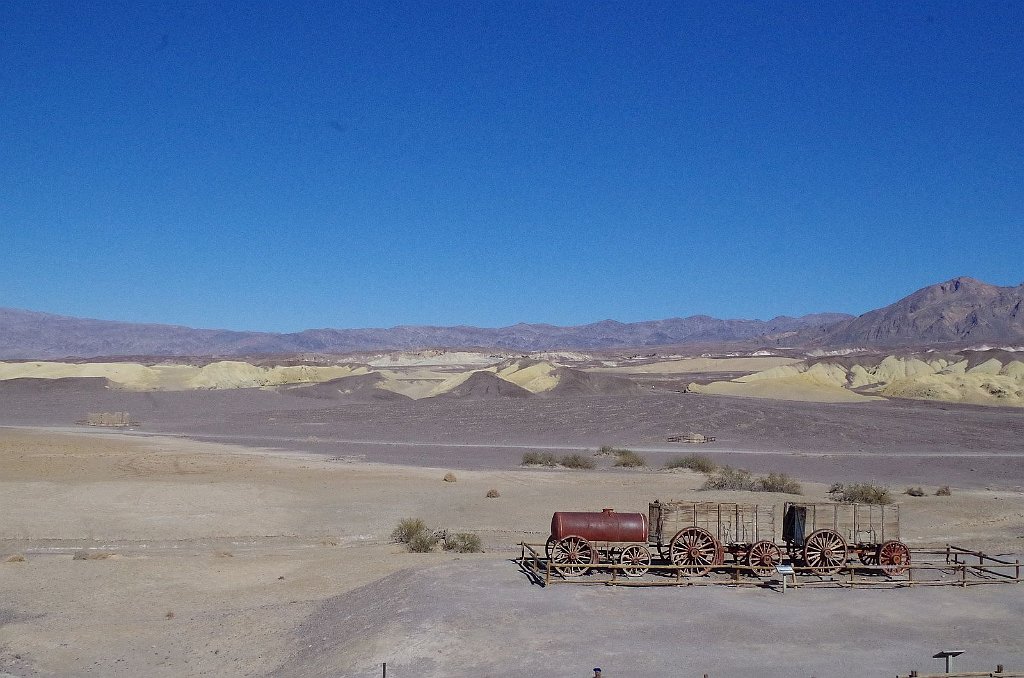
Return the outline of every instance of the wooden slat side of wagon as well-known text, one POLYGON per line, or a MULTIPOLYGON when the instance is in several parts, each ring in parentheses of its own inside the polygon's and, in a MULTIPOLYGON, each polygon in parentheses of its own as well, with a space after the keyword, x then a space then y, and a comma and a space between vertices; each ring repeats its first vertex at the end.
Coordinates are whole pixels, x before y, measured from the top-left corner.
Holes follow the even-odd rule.
POLYGON ((903 574, 910 559, 909 548, 899 540, 899 505, 873 505, 853 503, 816 503, 788 502, 784 505, 783 538, 791 559, 819 574, 833 574, 846 566, 851 555, 855 554, 864 565, 882 565, 886 574, 903 574))
POLYGON ((775 543, 776 537, 775 506, 722 502, 656 501, 649 505, 650 540, 664 559, 686 569, 689 574, 704 575, 717 565, 723 565, 727 553, 738 564, 749 566, 756 575, 764 576, 771 573, 782 560, 781 551, 775 543))

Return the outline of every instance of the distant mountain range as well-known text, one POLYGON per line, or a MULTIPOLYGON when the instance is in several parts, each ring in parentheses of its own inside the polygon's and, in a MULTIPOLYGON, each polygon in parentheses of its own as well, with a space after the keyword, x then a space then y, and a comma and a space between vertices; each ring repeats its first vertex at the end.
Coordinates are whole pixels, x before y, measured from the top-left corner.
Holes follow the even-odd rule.
POLYGON ((522 323, 502 328, 405 326, 382 329, 316 329, 293 333, 243 332, 83 319, 15 309, 0 309, 0 359, 39 359, 129 356, 241 356, 300 353, 338 353, 373 350, 474 347, 529 351, 556 349, 588 349, 744 342, 768 346, 821 347, 916 346, 962 342, 1024 342, 1024 287, 997 287, 968 278, 958 278, 921 290, 889 306, 856 317, 837 313, 812 314, 796 318, 782 316, 769 320, 725 320, 703 315, 626 324, 610 320, 574 327, 522 323))
POLYGON ((800 318, 779 317, 769 321, 751 320, 724 320, 703 316, 631 323, 610 320, 579 326, 560 326, 522 323, 501 328, 410 326, 376 329, 315 329, 294 333, 273 333, 196 329, 178 326, 129 323, 75 318, 13 309, 0 309, 0 359, 35 359, 77 357, 150 356, 248 356, 265 354, 334 353, 371 350, 475 347, 527 351, 551 349, 589 349, 679 344, 732 342, 768 334, 777 334, 830 324, 850 316, 831 313, 804 316, 800 318))
POLYGON ((950 345, 1009 344, 1021 345, 1024 340, 1024 284, 1014 287, 995 286, 967 277, 960 277, 926 287, 888 306, 820 328, 806 329, 784 339, 784 343, 833 347, 850 346, 888 348, 950 345))

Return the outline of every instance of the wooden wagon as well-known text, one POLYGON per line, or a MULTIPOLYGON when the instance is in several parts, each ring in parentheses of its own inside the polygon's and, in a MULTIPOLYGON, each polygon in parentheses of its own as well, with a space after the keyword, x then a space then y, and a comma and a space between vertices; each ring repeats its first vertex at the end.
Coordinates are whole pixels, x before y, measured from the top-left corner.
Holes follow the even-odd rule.
POLYGON ((681 568, 688 574, 700 576, 725 563, 727 553, 735 564, 748 567, 756 576, 766 576, 773 573, 776 565, 782 563, 782 551, 776 544, 775 506, 771 505, 745 504, 737 503, 680 501, 664 502, 655 501, 649 505, 650 543, 656 547, 662 558, 681 568))
POLYGON ((791 561, 800 565, 817 574, 833 574, 847 566, 851 554, 855 554, 863 565, 880 565, 884 574, 897 575, 905 573, 910 562, 910 550, 899 538, 899 505, 872 505, 852 503, 805 503, 787 502, 784 507, 783 538, 791 561))

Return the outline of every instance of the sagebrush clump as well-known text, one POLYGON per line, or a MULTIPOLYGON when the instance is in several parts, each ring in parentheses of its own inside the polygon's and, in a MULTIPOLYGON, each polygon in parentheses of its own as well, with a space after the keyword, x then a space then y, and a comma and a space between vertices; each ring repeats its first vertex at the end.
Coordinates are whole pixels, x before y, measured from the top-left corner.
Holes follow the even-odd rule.
POLYGON ((538 465, 542 466, 553 467, 557 465, 557 460, 555 455, 549 452, 527 452, 523 454, 521 465, 538 465))
POLYGON ((488 498, 496 498, 500 497, 500 493, 497 489, 493 489, 493 488, 488 490, 485 496, 488 498))
POLYGON ((560 465, 566 468, 579 469, 592 469, 595 467, 595 463, 592 459, 580 454, 570 454, 562 457, 559 461, 560 465))
POLYGON ((938 488, 935 493, 936 496, 951 496, 952 492, 950 486, 945 485, 938 488))
POLYGON ((922 487, 907 487, 904 494, 914 497, 921 497, 925 495, 925 493, 922 487))
POLYGON ((392 531, 391 536, 392 541, 399 543, 408 543, 417 535, 427 531, 425 523, 420 518, 406 518, 401 520, 396 528, 392 531))
POLYGON ((433 551, 441 539, 429 531, 425 530, 414 535, 408 542, 408 548, 410 552, 423 553, 433 551))
POLYGON ((756 482, 751 473, 744 469, 737 469, 727 466, 722 466, 716 470, 713 474, 708 477, 701 489, 706 490, 729 490, 754 491, 756 482))
POLYGON ((728 466, 722 466, 709 476, 701 488, 703 490, 722 490, 782 493, 798 495, 802 494, 802 488, 799 482, 785 473, 770 473, 766 476, 758 478, 745 469, 735 469, 728 466))
POLYGON ((712 473, 719 467, 709 457, 699 454, 691 454, 683 456, 675 457, 668 462, 665 466, 666 469, 672 469, 683 468, 706 474, 712 473))
POLYGON ((442 481, 449 483, 453 483, 457 481, 457 479, 454 473, 449 472, 444 475, 442 481))
POLYGON ((757 480, 755 487, 755 491, 782 493, 789 494, 798 495, 802 494, 802 487, 798 481, 784 473, 769 473, 768 475, 757 480))
POLYGON ((449 534, 445 533, 442 546, 445 551, 451 551, 459 553, 478 553, 483 552, 482 543, 480 537, 472 533, 463 533, 449 534))
POLYGON ((614 452, 616 459, 613 466, 620 467, 632 468, 639 467, 646 467, 647 465, 645 458, 639 454, 631 450, 625 449, 616 449, 614 452))
POLYGON ((853 503, 884 505, 892 503, 892 499, 889 488, 883 486, 864 483, 850 484, 834 483, 828 492, 835 501, 853 503))

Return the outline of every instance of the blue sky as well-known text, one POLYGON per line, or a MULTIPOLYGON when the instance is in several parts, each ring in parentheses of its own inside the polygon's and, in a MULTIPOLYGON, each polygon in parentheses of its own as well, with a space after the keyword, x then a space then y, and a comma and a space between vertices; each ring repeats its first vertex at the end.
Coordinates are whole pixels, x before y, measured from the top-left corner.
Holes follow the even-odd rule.
POLYGON ((1006 286, 1024 282, 1024 2, 873 3, 417 2, 76 3, 11 0, 0 5, 0 306, 96 318, 260 330, 424 324, 501 326, 521 321, 576 324, 609 318, 630 321, 705 313, 719 317, 763 318, 823 311, 863 312, 959 274, 1006 286))

